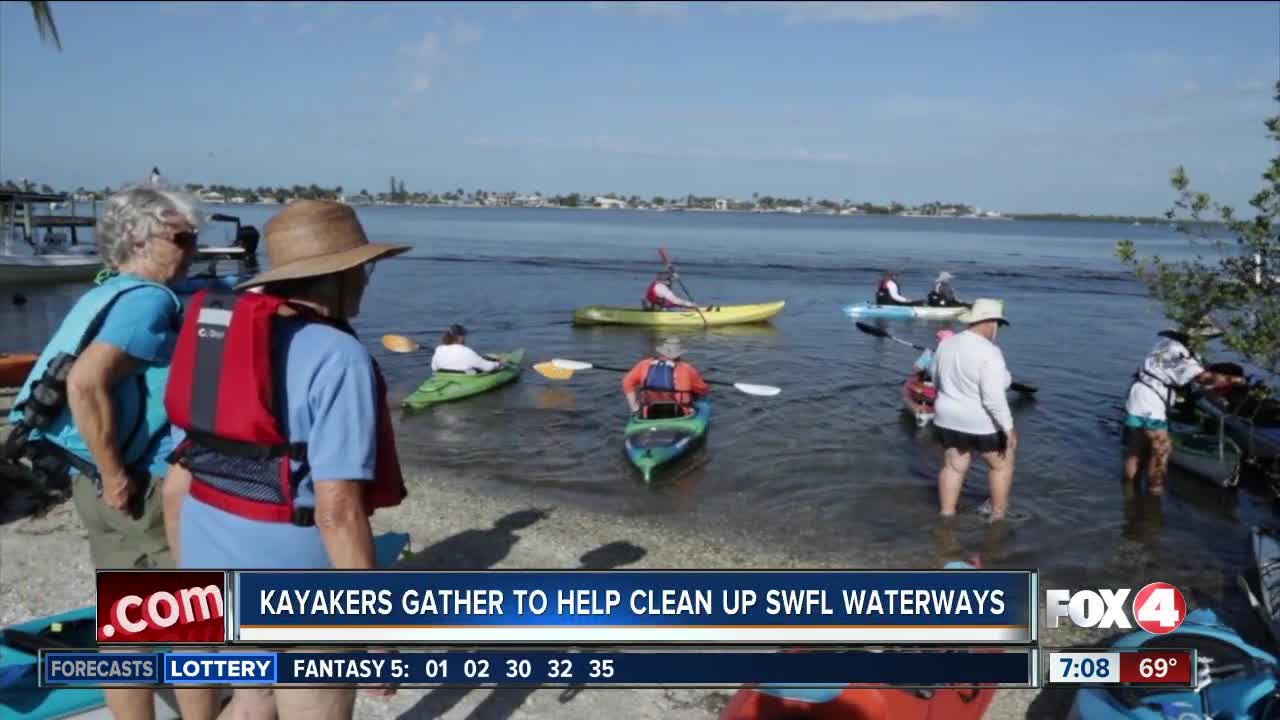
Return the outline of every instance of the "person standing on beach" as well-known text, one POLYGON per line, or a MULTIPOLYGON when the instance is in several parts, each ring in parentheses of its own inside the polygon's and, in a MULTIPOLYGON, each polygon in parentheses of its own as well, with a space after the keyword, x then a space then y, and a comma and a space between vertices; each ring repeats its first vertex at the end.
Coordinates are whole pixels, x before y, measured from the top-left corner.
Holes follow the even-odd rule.
MULTIPOLYGON (((191 422, 180 418, 180 408, 170 407, 180 439, 169 474, 165 500, 166 525, 181 569, 375 569, 376 563, 370 516, 377 508, 397 506, 405 496, 383 375, 348 323, 357 314, 375 261, 405 252, 410 247, 369 243, 353 209, 342 203, 300 199, 282 210, 265 225, 265 241, 271 269, 241 284, 228 318, 203 320, 226 324, 220 335, 254 332, 261 344, 214 344, 213 348, 227 354, 245 346, 273 348, 268 376, 278 383, 273 394, 281 399, 277 428, 287 433, 289 451, 253 460, 235 453, 246 442, 214 433, 218 442, 203 442, 204 433, 182 432, 196 426, 198 398, 191 396, 191 422), (280 476, 287 477, 292 497, 280 494, 280 476)), ((317 689, 237 689, 227 712, 236 717, 323 720, 350 720, 356 697, 355 688, 317 689)), ((203 341, 192 325, 203 322, 191 317, 179 340, 173 382, 207 386, 218 378, 196 376, 215 363, 187 361, 185 353, 203 341)), ((253 384, 248 377, 238 388, 219 384, 219 408, 255 403, 253 384)), ((187 720, 213 718, 215 691, 209 689, 200 703, 191 698, 182 710, 187 720)), ((224 367, 250 367, 249 359, 222 357, 224 367)), ((171 383, 171 401, 180 396, 171 383)))
POLYGON ((937 390, 934 425, 938 428, 945 451, 943 464, 938 479, 940 514, 945 517, 954 516, 963 483, 975 451, 988 463, 992 521, 1003 519, 1007 510, 1013 477, 1017 437, 1006 393, 1012 382, 1001 350, 995 343, 1000 326, 1008 325, 1000 301, 978 298, 972 309, 958 318, 968 329, 942 341, 937 349, 931 371, 937 390))
MULTIPOLYGON (((183 313, 182 303, 168 285, 184 278, 193 258, 201 216, 194 197, 156 184, 125 189, 108 197, 94 232, 101 256, 116 274, 84 294, 67 314, 33 368, 10 413, 16 436, 27 442, 22 451, 34 462, 53 462, 68 469, 73 504, 86 530, 91 560, 96 569, 169 569, 175 567, 163 524, 160 489, 167 469, 166 454, 173 448, 163 398, 171 358, 183 313)), ((155 694, 151 688, 105 688, 106 705, 116 718, 151 718, 155 694)))

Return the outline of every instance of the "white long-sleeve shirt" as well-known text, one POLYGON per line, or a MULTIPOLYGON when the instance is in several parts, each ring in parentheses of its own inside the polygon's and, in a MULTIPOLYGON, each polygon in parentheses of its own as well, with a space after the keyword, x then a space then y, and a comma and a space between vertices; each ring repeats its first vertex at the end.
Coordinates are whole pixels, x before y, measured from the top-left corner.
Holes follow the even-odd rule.
POLYGON ((669 286, 664 283, 658 282, 654 289, 655 294, 673 304, 684 307, 696 307, 696 303, 690 302, 679 297, 669 286))
POLYGON ((434 352, 431 365, 433 371, 474 372, 491 372, 500 366, 499 362, 487 360, 470 348, 462 344, 438 345, 434 352))
POLYGON ((1006 393, 1012 382, 1002 352, 998 346, 975 332, 965 331, 946 339, 938 346, 931 371, 939 392, 935 404, 935 423, 938 427, 975 435, 989 435, 1001 430, 1008 431, 1013 429, 1013 420, 1006 393))
POLYGON ((901 295, 896 281, 890 280, 885 281, 885 288, 891 298, 897 302, 904 303, 909 303, 910 301, 901 295))

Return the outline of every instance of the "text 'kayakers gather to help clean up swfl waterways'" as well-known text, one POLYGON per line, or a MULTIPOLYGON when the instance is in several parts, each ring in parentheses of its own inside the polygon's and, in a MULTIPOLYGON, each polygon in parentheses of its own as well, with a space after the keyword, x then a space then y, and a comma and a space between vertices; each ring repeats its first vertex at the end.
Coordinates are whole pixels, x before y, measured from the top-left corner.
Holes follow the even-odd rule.
POLYGON ((728 720, 944 718, 1269 718, 1280 712, 1280 40, 1277 3, 1073 7, 1027 3, 136 3, 0 3, 0 554, 0 720, 77 717, 129 720, 470 718, 728 720), (736 653, 863 656, 849 638, 919 637, 949 652, 1099 652, 1189 652, 1179 687, 983 683, 916 687, 768 681, 590 687, 553 676, 523 686, 263 683, 255 687, 136 682, 77 688, 54 685, 49 674, 98 671, 57 654, 140 641, 123 610, 97 607, 103 570, 306 575, 315 588, 263 594, 259 624, 240 622, 239 583, 210 617, 168 619, 139 594, 139 626, 199 625, 179 667, 266 673, 265 660, 228 654, 299 652, 287 639, 318 631, 297 668, 366 667, 328 654, 430 650, 394 613, 485 615, 483 628, 437 619, 475 664, 522 622, 549 637, 563 630, 536 610, 512 620, 512 588, 327 589, 318 578, 499 576, 535 568, 601 583, 549 596, 593 623, 558 641, 571 663, 615 645, 633 653, 704 652, 706 669, 736 653), (678 570, 691 577, 770 571, 812 584, 785 591, 605 587, 612 579, 678 570), (859 592, 818 587, 837 575, 930 577, 864 614, 859 592), (1001 578, 1030 577, 1031 618, 1006 589, 971 603, 937 577, 1001 578), (1174 630, 1153 633, 1144 602, 1151 601, 1179 618, 1174 630), (802 623, 839 612, 879 616, 867 625, 802 623), (937 620, 899 637, 898 612, 937 620), (666 639, 688 629, 708 646, 666 639))

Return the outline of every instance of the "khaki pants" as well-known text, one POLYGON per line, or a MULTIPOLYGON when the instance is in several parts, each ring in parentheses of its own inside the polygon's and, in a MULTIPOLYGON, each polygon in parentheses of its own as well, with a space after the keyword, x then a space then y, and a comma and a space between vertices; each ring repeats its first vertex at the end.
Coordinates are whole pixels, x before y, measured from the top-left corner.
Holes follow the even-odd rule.
POLYGON ((72 483, 72 500, 87 532, 92 562, 96 569, 174 569, 174 564, 164 526, 161 488, 164 477, 153 477, 146 491, 143 514, 140 518, 134 519, 108 506, 99 498, 93 480, 83 475, 76 475, 72 483))

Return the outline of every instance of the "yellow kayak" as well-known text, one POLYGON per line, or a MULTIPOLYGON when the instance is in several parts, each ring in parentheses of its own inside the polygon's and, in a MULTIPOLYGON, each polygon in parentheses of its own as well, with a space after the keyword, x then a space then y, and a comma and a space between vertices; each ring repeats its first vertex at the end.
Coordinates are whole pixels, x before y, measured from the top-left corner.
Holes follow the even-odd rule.
POLYGON ((705 317, 705 326, 717 326, 764 322, 776 315, 784 308, 785 300, 765 303, 738 305, 720 305, 700 308, 701 313, 684 309, 677 311, 656 310, 652 311, 637 308, 612 306, 589 306, 578 309, 574 314, 574 323, 579 325, 610 324, 668 327, 703 327, 705 317))

